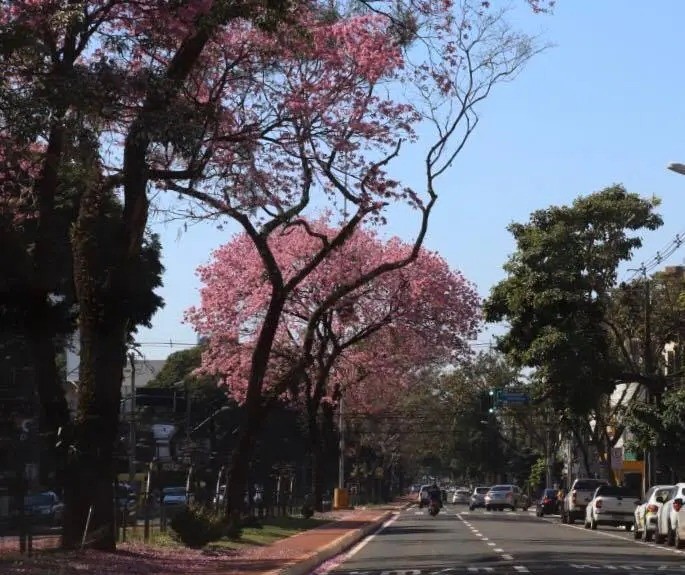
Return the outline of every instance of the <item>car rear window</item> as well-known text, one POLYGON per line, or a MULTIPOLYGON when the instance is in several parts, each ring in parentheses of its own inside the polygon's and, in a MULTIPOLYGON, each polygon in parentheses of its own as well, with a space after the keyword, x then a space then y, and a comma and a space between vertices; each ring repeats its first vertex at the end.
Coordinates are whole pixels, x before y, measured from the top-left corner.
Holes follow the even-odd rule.
POLYGON ((491 489, 488 487, 477 487, 475 491, 478 494, 485 494, 491 489))
POLYGON ((635 490, 626 487, 612 486, 601 486, 597 491, 597 495, 609 496, 610 497, 634 497, 639 498, 639 494, 637 494, 635 490))
POLYGON ((466 490, 458 490, 455 492, 459 495, 469 495, 470 492, 466 490))
POLYGON ((556 490, 552 489, 546 489, 544 492, 544 496, 547 497, 552 497, 556 495, 556 490))
POLYGON ((606 485, 606 482, 601 480, 585 480, 581 481, 577 481, 574 485, 573 488, 577 490, 594 490, 601 486, 606 485))
POLYGON ((498 486, 494 486, 489 490, 494 491, 511 491, 513 486, 509 485, 496 485, 498 486))

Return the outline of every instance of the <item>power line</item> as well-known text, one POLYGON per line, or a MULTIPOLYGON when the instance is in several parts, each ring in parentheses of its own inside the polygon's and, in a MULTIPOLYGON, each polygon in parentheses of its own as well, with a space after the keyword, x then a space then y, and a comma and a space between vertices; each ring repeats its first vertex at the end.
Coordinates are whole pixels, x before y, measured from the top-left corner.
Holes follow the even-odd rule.
POLYGON ((200 344, 197 342, 191 342, 193 343, 185 342, 180 342, 169 340, 170 341, 156 342, 143 342, 137 341, 136 344, 138 346, 144 346, 155 347, 153 346, 162 347, 194 347, 200 344))
POLYGON ((660 265, 677 251, 685 242, 685 230, 680 231, 682 232, 677 233, 673 239, 660 250, 655 253, 652 257, 645 261, 643 261, 637 269, 627 270, 632 271, 632 275, 623 281, 631 282, 641 275, 644 275, 660 265))

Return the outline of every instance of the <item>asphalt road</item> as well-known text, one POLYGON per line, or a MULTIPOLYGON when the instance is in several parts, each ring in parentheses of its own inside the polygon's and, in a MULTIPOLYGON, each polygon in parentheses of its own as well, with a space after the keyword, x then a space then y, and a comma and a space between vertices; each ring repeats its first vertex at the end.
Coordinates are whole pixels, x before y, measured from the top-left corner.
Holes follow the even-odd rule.
POLYGON ((632 532, 627 532, 622 528, 601 527, 596 531, 585 530, 582 525, 562 525, 557 517, 536 518, 532 511, 500 512, 470 511, 460 506, 448 506, 436 517, 429 516, 426 510, 412 508, 402 511, 381 530, 327 567, 324 572, 331 575, 459 575, 473 573, 490 573, 494 575, 525 574, 554 575, 610 574, 639 575, 685 573, 685 552, 666 546, 634 541, 632 532))

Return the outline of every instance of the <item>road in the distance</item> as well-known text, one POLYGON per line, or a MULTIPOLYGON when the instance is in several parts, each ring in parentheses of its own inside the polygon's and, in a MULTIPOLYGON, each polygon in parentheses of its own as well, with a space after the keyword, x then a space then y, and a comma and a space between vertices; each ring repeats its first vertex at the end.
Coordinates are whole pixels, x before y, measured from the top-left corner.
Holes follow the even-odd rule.
POLYGON ((527 573, 534 575, 633 574, 640 575, 685 573, 685 552, 654 544, 634 541, 632 535, 622 529, 600 528, 596 531, 585 530, 581 525, 569 526, 561 524, 557 518, 536 518, 532 512, 487 512, 480 510, 469 512, 462 507, 448 506, 438 517, 430 517, 426 511, 413 508, 402 511, 392 523, 347 555, 326 572, 332 575, 460 575, 482 573, 505 575, 527 573))

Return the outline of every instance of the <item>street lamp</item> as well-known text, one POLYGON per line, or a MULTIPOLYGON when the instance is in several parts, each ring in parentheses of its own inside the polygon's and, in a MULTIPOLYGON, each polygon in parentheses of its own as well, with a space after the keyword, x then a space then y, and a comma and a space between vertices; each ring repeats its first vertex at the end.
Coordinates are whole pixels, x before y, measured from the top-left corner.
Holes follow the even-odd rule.
POLYGON ((679 174, 684 175, 685 175, 685 164, 679 163, 671 163, 666 167, 670 170, 679 174))

